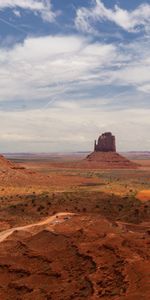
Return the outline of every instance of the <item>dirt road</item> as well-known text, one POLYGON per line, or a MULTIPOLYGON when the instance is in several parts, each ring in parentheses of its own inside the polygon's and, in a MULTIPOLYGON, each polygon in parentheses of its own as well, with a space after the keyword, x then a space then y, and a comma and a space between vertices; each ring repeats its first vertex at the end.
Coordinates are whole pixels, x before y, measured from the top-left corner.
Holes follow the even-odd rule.
POLYGON ((4 231, 0 232, 0 243, 2 242, 8 237, 16 231, 21 231, 32 228, 39 226, 50 224, 57 220, 57 219, 61 217, 65 217, 73 215, 73 213, 69 213, 63 212, 62 213, 58 213, 45 219, 46 220, 43 220, 37 223, 33 223, 31 224, 19 227, 12 228, 4 231))

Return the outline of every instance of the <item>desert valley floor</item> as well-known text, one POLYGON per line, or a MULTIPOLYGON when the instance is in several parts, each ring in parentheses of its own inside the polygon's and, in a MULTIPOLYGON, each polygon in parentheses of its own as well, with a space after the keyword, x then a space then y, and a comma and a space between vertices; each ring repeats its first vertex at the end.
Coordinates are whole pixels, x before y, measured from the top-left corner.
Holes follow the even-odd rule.
POLYGON ((113 169, 101 168, 95 164, 91 168, 89 163, 85 166, 75 162, 81 160, 85 154, 75 155, 21 155, 7 156, 12 162, 6 162, 1 156, 0 175, 0 300, 51 300, 64 300, 79 299, 95 300, 99 299, 106 300, 150 300, 150 183, 150 156, 132 153, 129 158, 137 164, 137 168, 113 169))

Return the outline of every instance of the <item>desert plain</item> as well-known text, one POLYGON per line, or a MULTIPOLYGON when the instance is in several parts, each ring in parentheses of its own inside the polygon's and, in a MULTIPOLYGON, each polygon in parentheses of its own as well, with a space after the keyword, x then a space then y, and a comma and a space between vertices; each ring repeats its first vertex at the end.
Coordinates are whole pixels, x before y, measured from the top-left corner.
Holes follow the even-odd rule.
POLYGON ((64 300, 79 299, 95 300, 99 299, 106 300, 150 300, 150 183, 150 153, 132 153, 123 154, 135 164, 137 164, 137 168, 102 168, 97 164, 83 166, 81 162, 88 153, 55 154, 8 154, 4 156, 9 162, 1 157, 0 174, 0 300, 33 300, 64 300))

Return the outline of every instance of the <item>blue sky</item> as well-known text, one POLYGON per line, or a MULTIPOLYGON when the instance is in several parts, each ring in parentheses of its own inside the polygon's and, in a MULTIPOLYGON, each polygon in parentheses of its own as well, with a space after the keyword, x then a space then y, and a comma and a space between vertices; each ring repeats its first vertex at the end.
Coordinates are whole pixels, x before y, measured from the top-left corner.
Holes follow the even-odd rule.
POLYGON ((150 1, 132 0, 123 0, 117 1, 111 0, 19 0, 0 0, 0 117, 1 121, 0 132, 0 152, 45 151, 43 152, 64 151, 92 150, 94 139, 103 132, 112 131, 117 137, 118 150, 150 150, 150 137, 149 133, 150 127, 150 56, 149 52, 150 46, 150 1))

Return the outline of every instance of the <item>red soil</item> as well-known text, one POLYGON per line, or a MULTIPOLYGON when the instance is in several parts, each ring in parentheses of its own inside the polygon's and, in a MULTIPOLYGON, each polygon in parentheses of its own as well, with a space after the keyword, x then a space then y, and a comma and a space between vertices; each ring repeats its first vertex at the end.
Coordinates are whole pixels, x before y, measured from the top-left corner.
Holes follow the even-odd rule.
POLYGON ((79 215, 64 219, 64 223, 59 223, 59 217, 53 225, 38 228, 38 232, 23 232, 15 233, 0 245, 0 299, 7 300, 16 299, 20 300, 33 299, 44 300, 48 299, 57 300, 85 299, 94 300, 102 299, 107 300, 148 300, 150 297, 149 274, 149 262, 148 233, 145 232, 145 227, 138 225, 130 227, 130 224, 111 222, 100 216, 96 215, 79 215))
POLYGON ((13 187, 15 190, 15 187, 23 188, 28 187, 36 186, 37 188, 38 189, 43 187, 47 187, 49 189, 50 187, 61 188, 75 186, 80 186, 86 184, 96 184, 100 183, 100 179, 96 178, 88 178, 77 176, 73 176, 58 174, 52 174, 48 175, 32 171, 28 169, 23 170, 17 169, 8 169, 4 168, 6 169, 0 170, 0 179, 1 187, 13 187))
MULTIPOLYGON (((0 233, 1 240, 0 247, 0 299, 5 300, 69 300, 73 299, 80 300, 84 299, 91 300, 148 300, 150 296, 150 253, 149 202, 143 202, 138 200, 132 195, 121 197, 115 195, 115 193, 106 194, 90 190, 78 189, 81 185, 101 184, 102 178, 89 178, 77 176, 70 176, 64 172, 57 174, 57 170, 47 175, 31 171, 27 169, 23 170, 17 169, 2 157, 0 175, 1 190, 0 201, 1 226, 0 233), (75 212, 75 216, 67 215, 50 219, 52 215, 60 211, 75 212), (34 186, 34 192, 28 194, 23 188, 34 186), (16 230, 16 227, 26 224, 33 225, 16 230), (15 227, 15 231, 11 230, 10 235, 5 230, 15 227), (70 187, 76 187, 75 191, 68 192, 70 187), (59 188, 63 190, 66 186, 66 192, 58 192, 59 188), (45 187, 49 192, 43 193, 45 187), (46 220, 50 216, 49 222, 46 220)), ((136 166, 116 154, 112 156, 110 152, 108 156, 92 154, 92 161, 87 159, 79 162, 55 163, 50 167, 59 166, 85 169, 110 168, 136 168, 136 166)))

